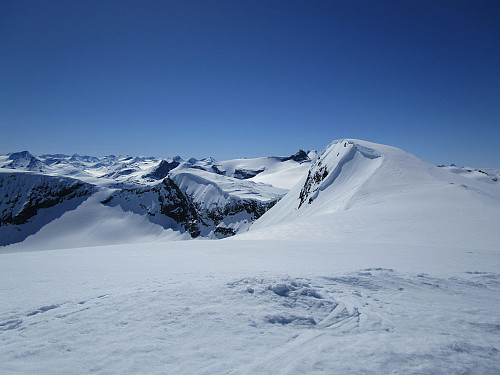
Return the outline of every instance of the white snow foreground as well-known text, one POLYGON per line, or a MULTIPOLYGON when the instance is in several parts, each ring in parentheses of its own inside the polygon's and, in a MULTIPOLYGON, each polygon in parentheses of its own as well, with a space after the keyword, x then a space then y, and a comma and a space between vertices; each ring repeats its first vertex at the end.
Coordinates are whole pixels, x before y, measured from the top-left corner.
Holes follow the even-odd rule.
MULTIPOLYGON (((434 167, 398 149, 354 140, 343 140, 332 143, 313 164, 308 173, 288 194, 255 223, 249 232, 219 241, 202 240, 158 242, 159 234, 151 227, 153 242, 41 251, 37 251, 36 235, 21 244, 5 247, 0 257, 0 374, 66 373, 93 374, 421 374, 500 374, 500 251, 499 246, 500 198, 498 182, 481 174, 463 174, 451 169, 434 167)), ((92 215, 94 195, 80 205, 92 215)), ((71 242, 71 227, 64 227, 63 241, 71 242)), ((122 215, 117 207, 106 207, 116 220, 122 215)), ((105 220, 94 212, 95 221, 105 220)))
POLYGON ((290 241, 217 241, 199 240, 4 254, 0 257, 0 373, 5 374, 316 374, 347 374, 499 374, 500 299, 499 251, 479 249, 441 248, 416 246, 374 245, 336 242, 290 241))

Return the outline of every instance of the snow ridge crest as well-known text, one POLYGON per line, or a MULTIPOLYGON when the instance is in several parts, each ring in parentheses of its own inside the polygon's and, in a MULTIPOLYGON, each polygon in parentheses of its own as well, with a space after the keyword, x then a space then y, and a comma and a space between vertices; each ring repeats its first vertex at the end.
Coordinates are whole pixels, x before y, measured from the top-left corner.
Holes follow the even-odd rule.
POLYGON ((334 183, 342 173, 344 166, 352 161, 357 157, 373 160, 381 157, 381 154, 375 149, 359 144, 352 140, 336 140, 327 147, 311 167, 303 187, 300 192, 298 209, 305 203, 311 204, 318 196, 321 191, 323 191, 334 183))

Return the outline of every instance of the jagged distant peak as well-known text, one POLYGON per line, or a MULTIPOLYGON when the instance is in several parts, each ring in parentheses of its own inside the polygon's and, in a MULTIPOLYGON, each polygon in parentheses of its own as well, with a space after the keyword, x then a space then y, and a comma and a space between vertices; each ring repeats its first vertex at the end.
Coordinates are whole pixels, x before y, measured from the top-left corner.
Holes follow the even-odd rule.
POLYGON ((292 155, 283 159, 283 161, 292 160, 298 162, 302 162, 308 160, 309 160, 308 153, 306 153, 303 149, 299 149, 299 151, 292 155))
POLYGON ((145 178, 149 178, 157 180, 163 179, 168 176, 169 172, 179 166, 180 164, 179 162, 174 160, 170 162, 166 160, 161 160, 159 164, 149 173, 144 175, 143 177, 145 178))
POLYGON ((215 163, 218 161, 212 157, 208 156, 210 157, 206 157, 200 160, 201 161, 207 163, 215 163))
POLYGON ((81 162, 98 162, 99 160, 100 159, 94 156, 84 155, 80 155, 76 153, 69 158, 69 161, 74 162, 76 161, 81 162))
POLYGON ((27 159, 29 159, 34 158, 34 154, 33 156, 29 151, 24 151, 16 152, 8 154, 10 160, 27 159))
POLYGON ((46 159, 48 158, 61 159, 69 158, 70 156, 66 154, 56 153, 58 154, 44 154, 40 155, 41 158, 46 159))
POLYGON ((311 156, 315 156, 316 155, 315 151, 307 151, 307 152, 300 148, 297 152, 289 156, 282 157, 280 156, 275 156, 274 158, 282 162, 291 161, 299 162, 300 163, 305 161, 309 161, 311 160, 311 156))
POLYGON ((3 165, 3 168, 18 169, 32 171, 42 172, 44 167, 43 163, 40 159, 33 155, 28 151, 23 151, 19 152, 16 152, 8 154, 7 163, 3 165))

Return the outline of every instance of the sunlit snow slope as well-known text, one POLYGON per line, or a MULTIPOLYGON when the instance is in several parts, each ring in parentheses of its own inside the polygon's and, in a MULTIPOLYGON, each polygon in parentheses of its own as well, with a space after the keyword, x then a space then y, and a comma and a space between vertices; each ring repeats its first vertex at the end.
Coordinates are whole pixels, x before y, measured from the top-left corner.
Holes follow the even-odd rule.
POLYGON ((39 159, 24 152, 4 157, 0 205, 2 222, 33 226, 49 215, 54 219, 22 243, 0 247, 0 375, 61 374, 222 374, 227 375, 266 374, 331 374, 412 375, 445 374, 499 375, 500 371, 500 241, 498 227, 500 212, 498 172, 455 167, 435 167, 401 150, 361 141, 345 140, 332 143, 321 155, 304 162, 286 158, 266 158, 215 163, 212 159, 182 161, 178 158, 160 161, 132 158, 52 157, 39 159), (284 198, 257 220, 250 231, 222 240, 170 241, 192 237, 189 232, 180 232, 173 221, 183 215, 188 219, 219 220, 228 228, 242 222, 243 211, 280 193, 281 189, 248 180, 292 176, 303 169, 303 177, 284 198), (46 168, 57 172, 59 164, 74 176, 91 175, 85 183, 72 178, 39 174, 46 168), (223 209, 221 218, 212 205, 223 209))
MULTIPOLYGON (((0 156, 0 247, 22 242, 14 248, 47 249, 204 237, 219 239, 247 230, 252 223, 279 200, 301 177, 311 165, 310 153, 302 150, 288 157, 266 157, 251 159, 238 159, 219 162, 211 158, 184 160, 178 156, 166 159, 159 159, 152 157, 112 156, 99 157, 61 154, 35 156, 25 151, 0 156)), ((8 251, 18 251, 11 247, 8 251)))
POLYGON ((498 225, 500 221, 500 184, 483 173, 463 175, 447 168, 439 168, 397 148, 356 140, 341 140, 331 143, 311 167, 308 173, 284 198, 253 225, 248 233, 242 234, 242 238, 271 239, 291 239, 338 240, 387 243, 408 243, 453 246, 476 246, 496 249, 500 241, 500 232, 498 225))

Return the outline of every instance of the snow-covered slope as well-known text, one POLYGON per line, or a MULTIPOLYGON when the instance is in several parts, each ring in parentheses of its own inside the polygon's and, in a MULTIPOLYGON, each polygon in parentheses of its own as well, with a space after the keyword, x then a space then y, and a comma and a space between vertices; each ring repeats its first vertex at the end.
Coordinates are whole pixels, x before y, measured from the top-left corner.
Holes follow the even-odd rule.
POLYGON ((442 168, 456 174, 462 175, 462 176, 481 181, 491 183, 491 181, 496 182, 499 180, 500 174, 500 170, 496 169, 491 169, 485 168, 484 170, 475 168, 467 167, 458 167, 453 165, 448 167, 444 166, 439 166, 442 168))
POLYGON ((252 181, 265 183, 288 190, 292 188, 309 168, 312 160, 316 157, 316 153, 312 151, 308 153, 300 149, 297 153, 288 157, 267 157, 251 159, 237 159, 220 162, 216 166, 217 170, 224 175, 230 176, 241 179, 248 179, 252 181))
POLYGON ((349 240, 354 236, 360 241, 435 244, 450 246, 465 245, 470 246, 479 245, 490 248, 496 248, 500 242, 500 232, 497 227, 500 220, 500 183, 482 173, 463 175, 451 170, 434 166, 397 148, 355 140, 341 140, 332 143, 318 158, 307 174, 284 198, 253 225, 249 233, 243 234, 244 238, 288 238, 326 240, 330 239, 349 240))
MULTIPOLYGON (((289 157, 274 157, 218 162, 211 158, 184 160, 178 156, 167 159, 148 157, 116 156, 112 155, 99 158, 90 156, 51 154, 38 157, 25 151, 0 156, 0 176, 5 176, 15 169, 16 179, 4 179, 3 212, 0 224, 0 246, 20 242, 51 222, 50 228, 44 231, 45 240, 59 228, 61 232, 72 225, 76 228, 71 232, 81 234, 75 246, 118 243, 153 239, 152 233, 156 233, 157 239, 174 238, 195 238, 199 236, 211 238, 222 238, 247 230, 252 223, 279 200, 289 190, 281 187, 296 182, 311 162, 307 154, 302 151, 289 157), (50 196, 53 189, 60 189, 56 183, 60 178, 89 187, 87 197, 99 191, 100 199, 93 198, 85 206, 70 214, 64 213, 75 209, 82 200, 55 200, 50 196), (15 223, 9 218, 13 209, 9 205, 14 201, 20 210, 33 206, 37 207, 29 218, 21 222, 14 217, 15 223), (103 222, 99 230, 87 230, 86 225, 79 225, 75 220, 88 224, 88 217, 93 217, 103 222), (114 233, 119 224, 127 236, 102 236, 101 232, 107 227, 109 233, 114 233), (249 178, 265 173, 264 183, 249 178), (119 212, 124 213, 125 220, 110 220, 119 212), (278 174, 287 174, 287 181, 273 178, 278 174), (269 175, 277 184, 269 184, 269 175), (36 181, 43 185, 37 187, 32 184, 36 181), (55 207, 49 209, 48 201, 55 207), (158 226, 166 230, 158 232, 158 226), (39 206, 38 201, 46 202, 39 206)), ((54 246, 40 239, 30 244, 38 243, 42 247, 54 246)))
MULTIPOLYGON (((60 217, 44 221, 42 226, 35 235, 30 235, 22 242, 13 244, 0 249, 13 252, 24 251, 59 249, 68 249, 80 247, 99 246, 181 240, 186 240, 191 238, 188 232, 182 233, 171 228, 167 229, 160 225, 153 223, 147 215, 141 215, 125 210, 118 206, 112 207, 100 203, 109 195, 109 191, 103 190, 95 193, 75 208, 65 211, 60 217)), ((171 219, 172 227, 178 229, 179 225, 171 219)))
MULTIPOLYGON (((41 374, 322 374, 451 374, 496 375, 500 373, 500 293, 499 184, 494 172, 452 167, 437 168, 399 149, 351 139, 334 142, 313 162, 278 161, 267 158, 243 168, 247 170, 266 169, 253 177, 242 179, 210 159, 152 161, 148 167, 132 168, 133 159, 117 158, 105 166, 80 168, 81 177, 96 191, 21 243, 0 248, 0 373, 8 375, 41 374), (300 180, 283 199, 255 222, 250 231, 224 240, 170 241, 192 237, 179 226, 217 219, 208 215, 213 207, 232 207, 220 221, 230 226, 245 215, 245 206, 267 202, 284 191, 251 181, 258 178, 292 175, 304 168, 300 180), (171 230, 157 223, 173 219, 171 230), (128 168, 135 171, 102 177, 128 168), (235 215, 234 205, 244 209, 235 215)), ((53 199, 65 195, 58 193, 84 181, 4 169, 4 177, 11 175, 18 182, 2 184, 2 195, 21 197, 1 204, 14 216, 39 198, 37 186, 47 186, 53 199)), ((86 157, 67 163, 104 163, 86 157)), ((246 160, 234 162, 239 170, 246 160)))
POLYGON ((120 245, 21 253, 0 254, 0 373, 8 375, 49 374, 268 374, 409 374, 413 375, 440 374, 498 375, 499 369, 500 252, 480 248, 445 248, 429 246, 362 244, 353 235, 349 241, 272 240, 264 241, 185 241, 120 245))
POLYGON ((35 233, 46 224, 62 216, 65 212, 73 210, 97 190, 94 186, 71 178, 47 176, 33 173, 5 169, 0 171, 0 246, 23 241, 26 237, 35 233))

